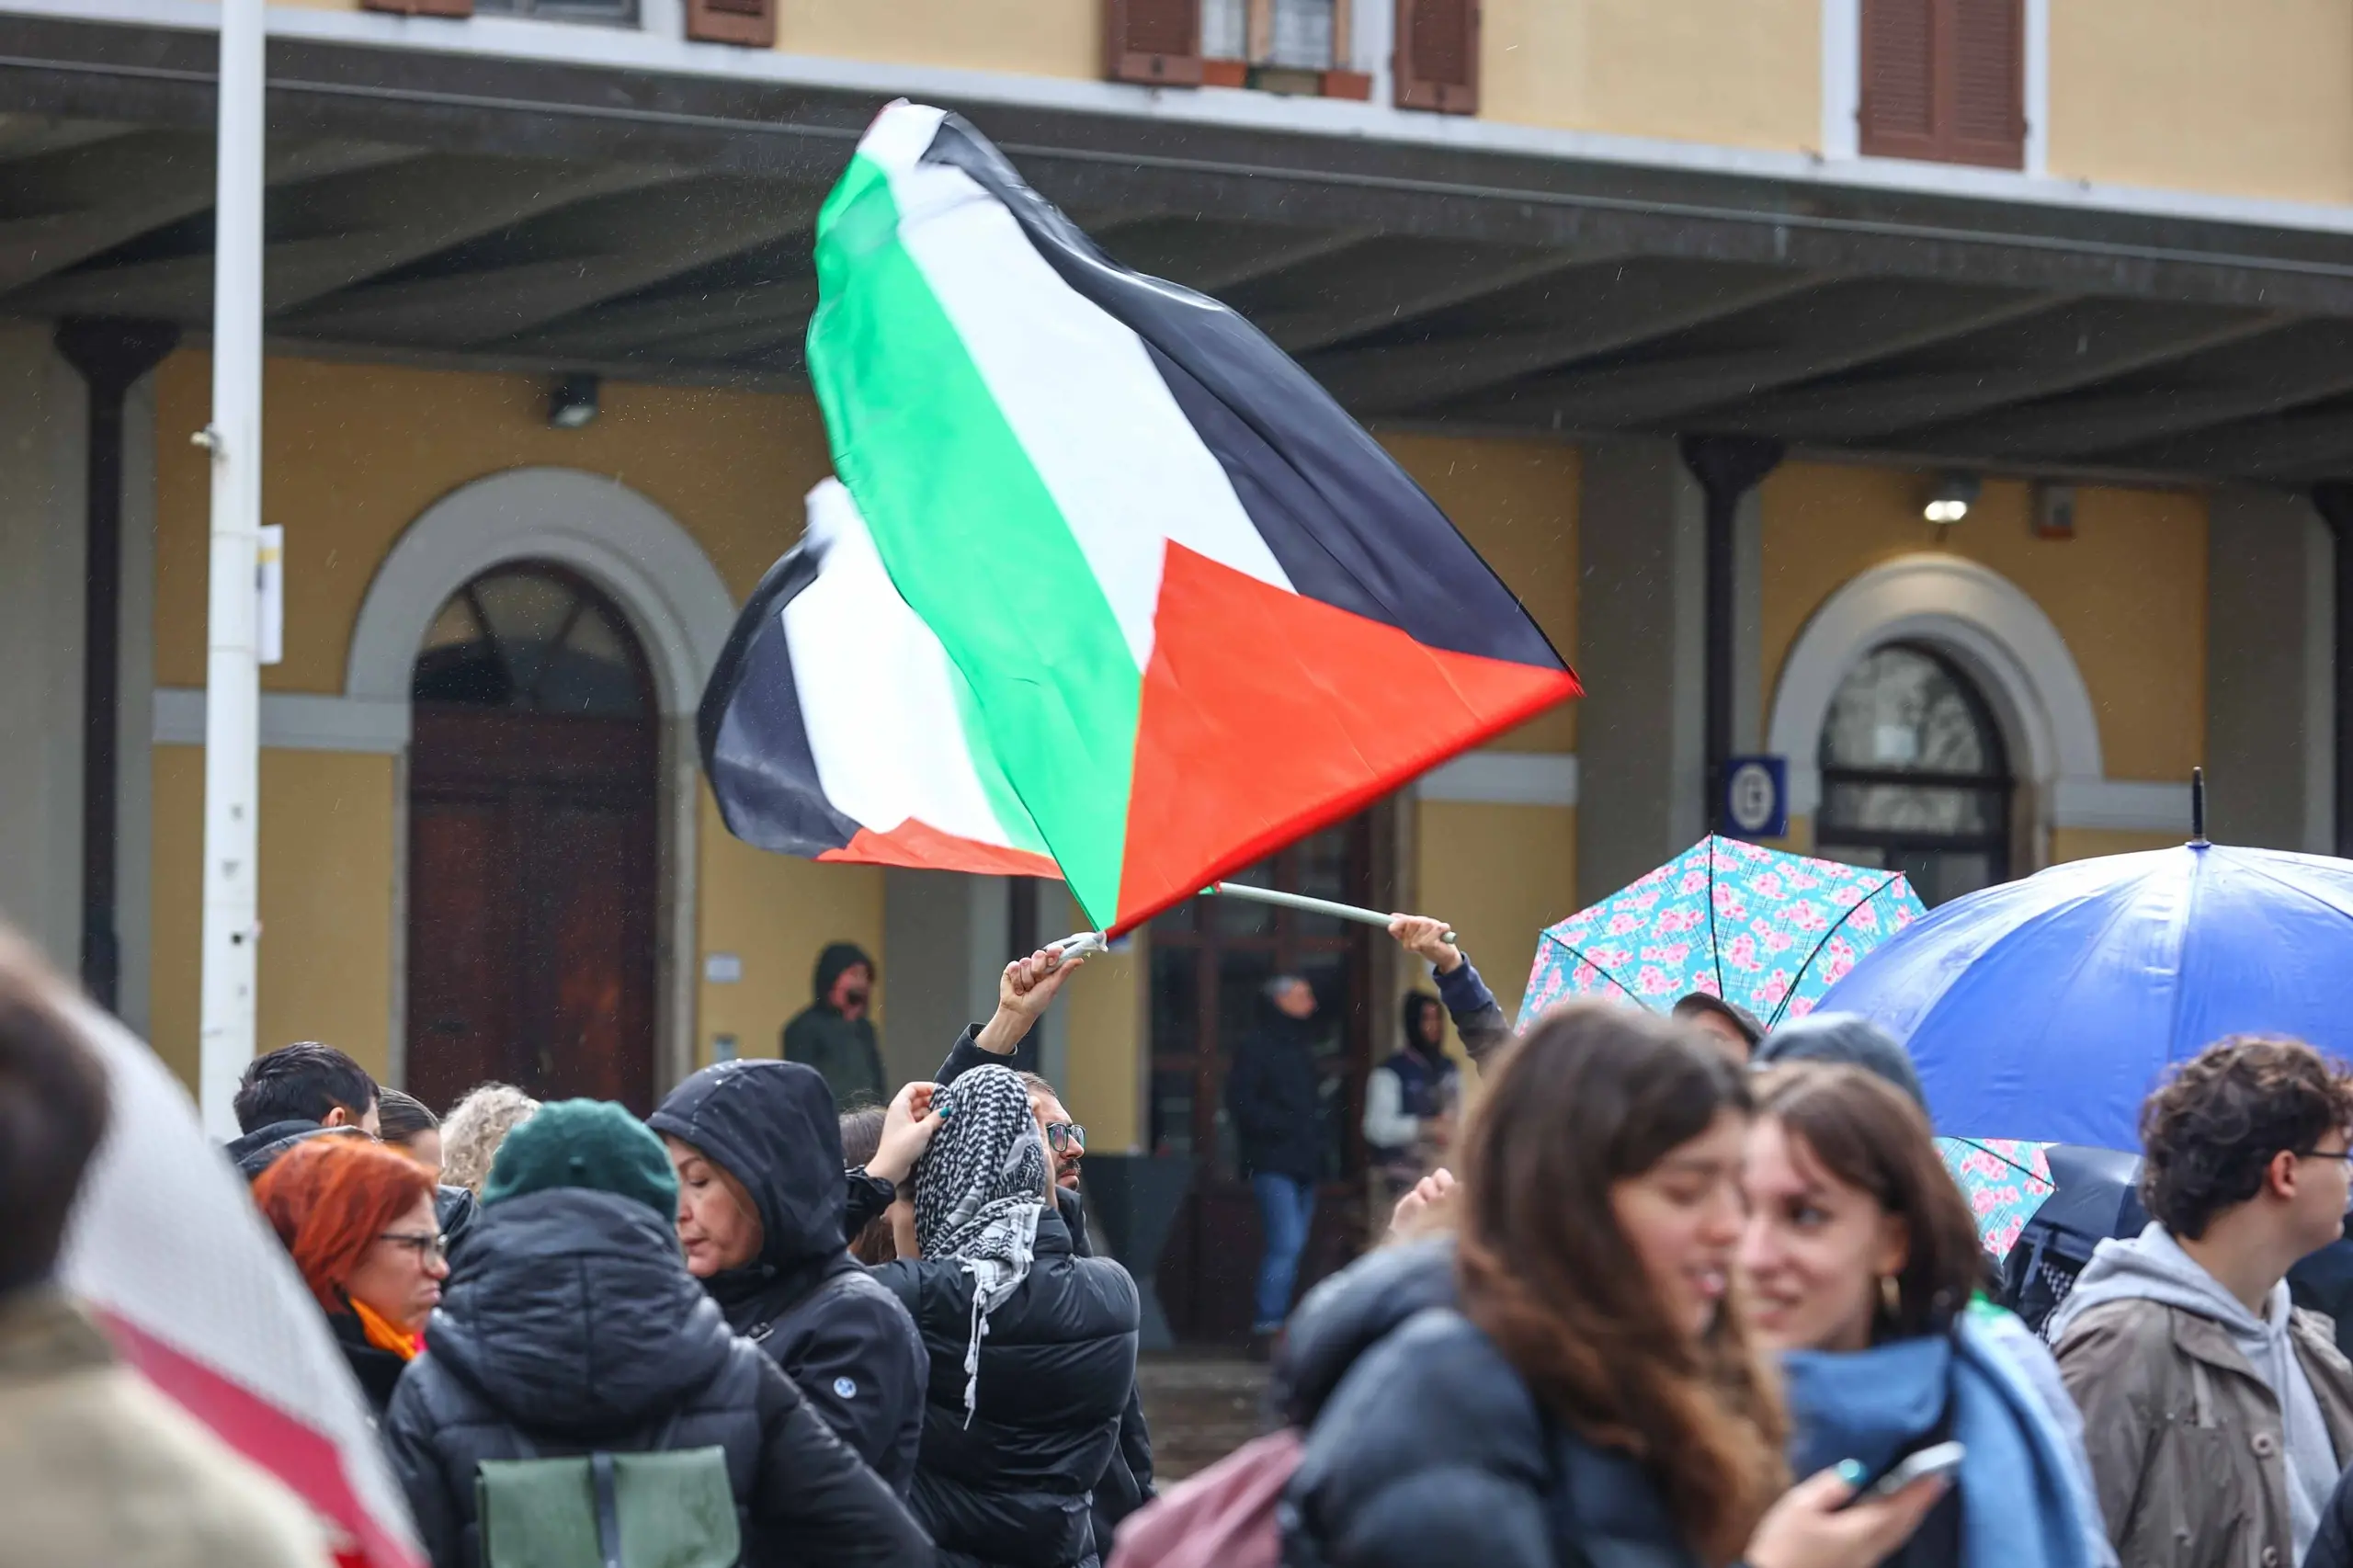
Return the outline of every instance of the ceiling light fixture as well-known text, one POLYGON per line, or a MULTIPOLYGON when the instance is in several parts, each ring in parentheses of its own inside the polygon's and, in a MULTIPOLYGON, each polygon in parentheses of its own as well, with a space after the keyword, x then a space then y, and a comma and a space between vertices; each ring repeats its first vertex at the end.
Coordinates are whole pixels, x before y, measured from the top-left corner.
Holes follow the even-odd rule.
POLYGON ((551 426, 563 429, 579 429, 596 419, 599 411, 599 378, 591 372, 562 375, 556 381, 551 394, 548 421, 551 426))
POLYGON ((1943 475, 1924 508, 1924 516, 1927 521, 1940 525, 1949 525, 1963 520, 1979 496, 1981 483, 1975 473, 1953 472, 1943 475))

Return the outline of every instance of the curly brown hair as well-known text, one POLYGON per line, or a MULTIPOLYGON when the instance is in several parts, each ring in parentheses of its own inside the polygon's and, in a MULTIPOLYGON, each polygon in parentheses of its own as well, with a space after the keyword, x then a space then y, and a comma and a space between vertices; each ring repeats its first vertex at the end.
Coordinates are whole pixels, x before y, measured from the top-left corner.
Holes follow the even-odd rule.
POLYGON ((1758 1082, 1759 1115, 1778 1121, 1802 1153, 1833 1180, 1869 1194, 1883 1212, 1903 1221, 1907 1244, 1892 1319, 1877 1324, 1878 1337, 1901 1339, 1941 1333, 1966 1306, 1985 1275, 1984 1256, 1972 1212, 1937 1151, 1931 1126, 1918 1105, 1885 1079, 1855 1065, 1802 1062, 1770 1071, 1758 1082))
POLYGON ((1752 1109, 1746 1078, 1682 1026, 1621 1006, 1583 1002, 1552 1011, 1493 1070, 1462 1138, 1457 1263, 1463 1308, 1549 1407, 1587 1440, 1630 1453, 1645 1468, 1701 1557, 1717 1565, 1734 1561, 1786 1482, 1786 1420, 1772 1376, 1745 1338, 1736 1301, 1726 1300, 1705 1336, 1691 1340, 1660 1306, 1633 1247, 1614 1221, 1611 1186, 1648 1171, 1677 1147, 1706 1132, 1722 1112, 1752 1109))
POLYGON ((2216 1043, 2188 1062, 2143 1103, 2140 1125, 2144 1156, 2139 1188, 2146 1210, 2176 1236, 2198 1240, 2220 1214, 2259 1195, 2270 1162, 2280 1153, 2310 1153, 2327 1134, 2353 1132, 2353 1085, 2345 1063, 2324 1057, 2309 1044, 2290 1039, 2236 1035, 2216 1043))

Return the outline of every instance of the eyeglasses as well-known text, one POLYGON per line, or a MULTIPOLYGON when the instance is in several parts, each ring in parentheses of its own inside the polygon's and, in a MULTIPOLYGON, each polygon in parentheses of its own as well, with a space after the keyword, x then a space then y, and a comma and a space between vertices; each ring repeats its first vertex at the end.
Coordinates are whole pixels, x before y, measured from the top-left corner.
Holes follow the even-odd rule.
POLYGON ((447 1237, 440 1234, 408 1233, 381 1233, 376 1238, 415 1252, 421 1264, 435 1260, 447 1260, 447 1237))
POLYGON ((1084 1126, 1074 1122, 1054 1122, 1047 1124, 1044 1130, 1051 1148, 1058 1155, 1085 1153, 1086 1136, 1084 1126))

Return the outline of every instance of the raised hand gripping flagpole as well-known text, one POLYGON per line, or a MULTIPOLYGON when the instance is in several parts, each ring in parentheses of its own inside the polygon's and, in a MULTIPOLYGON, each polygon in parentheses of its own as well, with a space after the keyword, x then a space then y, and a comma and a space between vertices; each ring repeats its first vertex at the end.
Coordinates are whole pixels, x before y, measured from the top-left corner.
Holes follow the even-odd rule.
MULTIPOLYGON (((1203 891, 1203 896, 1222 896, 1319 915, 1387 929, 1396 916, 1365 908, 1272 889, 1222 881, 1203 891)), ((1099 933, 1085 932, 1066 937, 1051 946, 1057 957, 1091 953, 1106 949, 1104 939, 1099 933)), ((1457 933, 1448 929, 1441 937, 1448 944, 1457 943, 1457 933)))

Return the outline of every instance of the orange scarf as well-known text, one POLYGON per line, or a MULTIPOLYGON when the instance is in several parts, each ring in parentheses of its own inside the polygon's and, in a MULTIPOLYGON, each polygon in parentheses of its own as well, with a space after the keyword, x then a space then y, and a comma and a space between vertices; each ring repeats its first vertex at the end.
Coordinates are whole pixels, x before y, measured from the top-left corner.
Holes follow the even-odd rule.
POLYGON ((391 1352, 404 1360, 414 1359, 421 1351, 423 1343, 421 1335, 404 1334, 364 1302, 346 1296, 361 1324, 367 1340, 370 1346, 391 1352))

